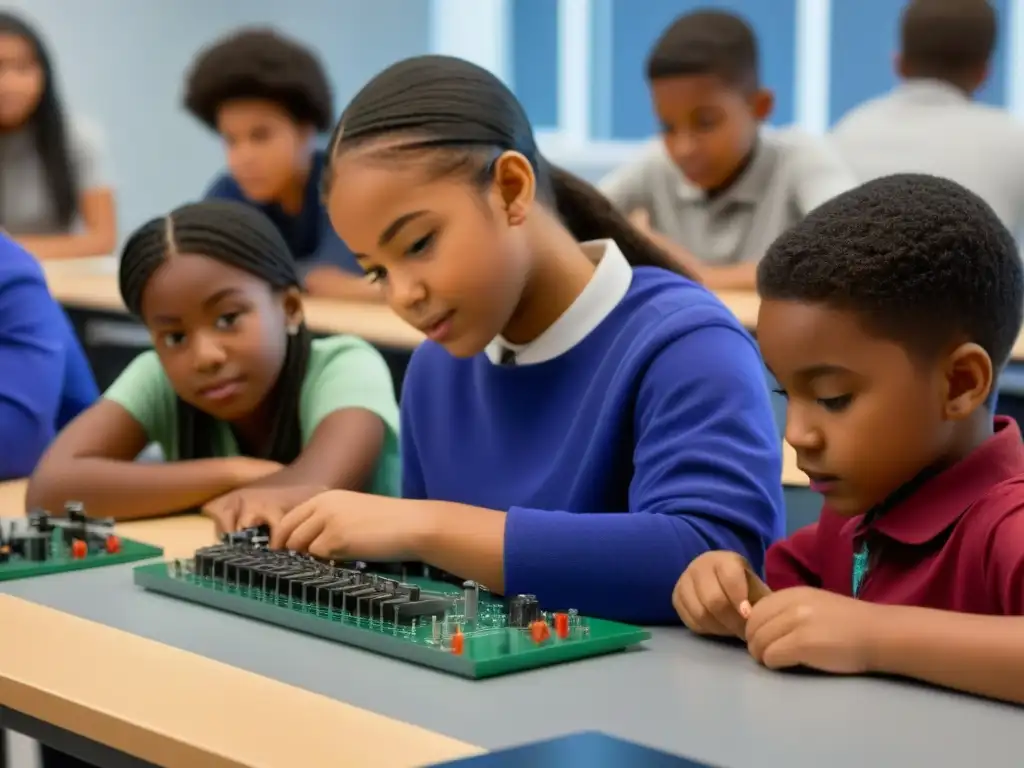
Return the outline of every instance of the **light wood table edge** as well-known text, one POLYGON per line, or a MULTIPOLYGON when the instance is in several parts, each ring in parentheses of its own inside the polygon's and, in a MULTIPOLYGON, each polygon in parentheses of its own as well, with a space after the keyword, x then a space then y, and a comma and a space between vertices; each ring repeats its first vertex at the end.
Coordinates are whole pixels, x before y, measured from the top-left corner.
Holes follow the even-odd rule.
POLYGON ((481 748, 216 661, 8 595, 0 597, 0 704, 161 766, 203 766, 207 768, 310 768, 346 765, 397 768, 426 765, 482 753, 481 748))

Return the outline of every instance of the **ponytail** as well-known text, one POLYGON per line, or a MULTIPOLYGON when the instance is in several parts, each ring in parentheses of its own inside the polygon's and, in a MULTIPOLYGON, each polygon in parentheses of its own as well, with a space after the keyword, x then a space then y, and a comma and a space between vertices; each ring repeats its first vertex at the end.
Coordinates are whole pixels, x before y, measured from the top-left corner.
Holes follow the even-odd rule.
POLYGON ((547 172, 554 198, 554 205, 561 220, 579 242, 602 239, 614 240, 631 266, 654 266, 677 273, 696 281, 696 277, 674 260, 632 224, 598 189, 579 177, 545 161, 541 161, 547 172))

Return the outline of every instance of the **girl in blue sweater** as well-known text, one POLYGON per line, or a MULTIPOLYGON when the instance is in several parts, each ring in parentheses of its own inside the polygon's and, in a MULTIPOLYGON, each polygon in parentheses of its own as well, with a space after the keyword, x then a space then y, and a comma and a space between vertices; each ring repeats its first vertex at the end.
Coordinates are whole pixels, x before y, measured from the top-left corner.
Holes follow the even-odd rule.
POLYGON ((417 559, 505 594, 534 593, 543 607, 646 623, 678 621, 670 599, 677 576, 696 556, 713 549, 735 550, 760 568, 766 547, 783 532, 780 447, 759 355, 754 342, 725 307, 626 222, 592 186, 548 164, 539 152, 523 109, 509 90, 487 71, 457 59, 426 55, 397 63, 371 80, 347 107, 330 143, 325 195, 333 225, 398 314, 427 335, 408 368, 402 405, 403 497, 400 501, 341 491, 326 492, 293 510, 274 526, 272 545, 339 559, 417 559))

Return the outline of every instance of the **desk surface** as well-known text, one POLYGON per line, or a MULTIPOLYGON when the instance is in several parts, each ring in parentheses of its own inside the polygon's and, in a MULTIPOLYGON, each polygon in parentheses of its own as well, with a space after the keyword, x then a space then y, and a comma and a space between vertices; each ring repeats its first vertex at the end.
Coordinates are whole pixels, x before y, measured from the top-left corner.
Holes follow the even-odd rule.
MULTIPOLYGON (((159 765, 180 765, 270 767, 360 765, 407 767, 482 753, 479 748, 236 667, 0 593, 0 697, 0 704, 159 765)), ((130 582, 130 570, 115 575, 130 582)), ((150 617, 159 625, 166 619, 159 614, 150 617)))
MULTIPOLYGON (((170 598, 143 592, 131 583, 131 565, 4 583, 2 591, 197 655, 491 750, 582 730, 597 730, 728 768, 819 768, 861 768, 865 765, 1018 766, 1024 710, 909 684, 867 679, 773 673, 758 667, 742 649, 696 638, 680 628, 657 628, 646 649, 485 681, 469 681, 170 598)), ((38 625, 55 650, 79 647, 79 638, 95 637, 94 647, 131 658, 121 671, 127 676, 147 662, 146 680, 163 674, 165 658, 181 665, 179 652, 150 645, 143 640, 49 614, 38 625)), ((286 722, 335 733, 346 728, 333 719, 311 724, 289 716, 286 722)), ((0 647, 35 654, 30 643, 10 639, 20 633, 1 633, 0 647)), ((20 674, 18 655, 0 652, 0 666, 9 678, 20 674)), ((104 669, 104 680, 118 680, 118 662, 84 667, 104 669)), ((62 686, 39 662, 40 686, 62 686)), ((209 675, 229 675, 221 665, 210 663, 209 675)), ((146 710, 134 719, 157 717, 145 696, 146 710)), ((209 687, 227 695, 232 688, 215 682, 209 687)), ((196 709, 212 718, 204 703, 196 709)), ((264 694, 275 695, 266 681, 264 694)))

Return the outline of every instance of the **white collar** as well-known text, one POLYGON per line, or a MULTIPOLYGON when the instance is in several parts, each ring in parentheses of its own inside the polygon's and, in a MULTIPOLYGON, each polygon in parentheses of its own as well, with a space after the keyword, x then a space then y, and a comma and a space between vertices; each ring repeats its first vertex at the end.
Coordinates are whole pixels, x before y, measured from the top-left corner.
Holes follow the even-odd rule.
POLYGON ((560 356, 578 344, 598 326, 616 307, 628 291, 632 278, 632 268, 614 240, 607 239, 580 243, 585 252, 597 265, 592 278, 570 307, 546 330, 531 343, 517 345, 506 341, 499 335, 485 348, 486 355, 493 363, 500 364, 503 352, 510 350, 516 354, 516 365, 528 365, 544 362, 560 356))

